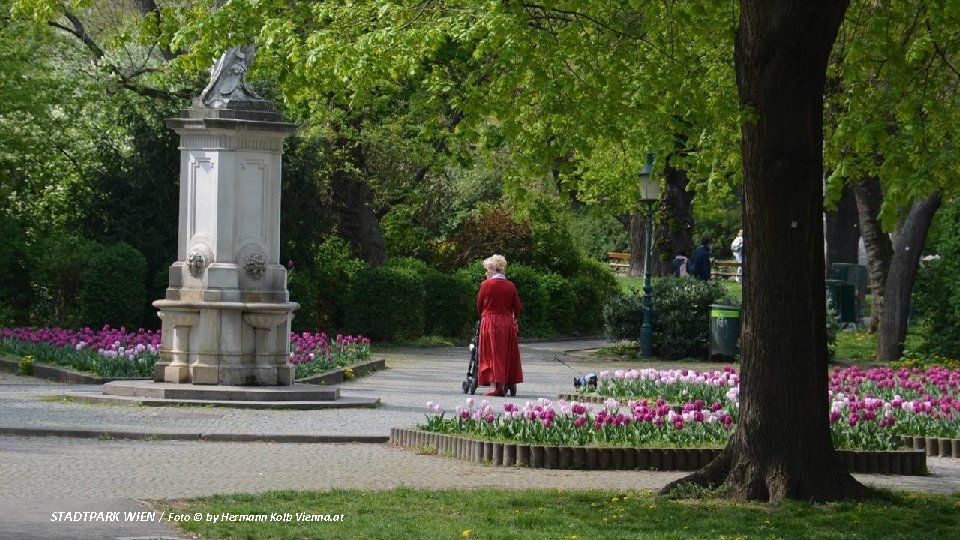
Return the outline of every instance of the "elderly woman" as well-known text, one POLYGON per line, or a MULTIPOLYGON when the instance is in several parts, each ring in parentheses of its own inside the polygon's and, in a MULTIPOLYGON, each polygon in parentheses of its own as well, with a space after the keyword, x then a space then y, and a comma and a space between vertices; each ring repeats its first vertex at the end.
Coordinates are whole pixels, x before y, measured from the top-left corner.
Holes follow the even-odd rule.
POLYGON ((490 385, 492 388, 485 396, 505 396, 507 388, 523 381, 523 377, 518 344, 518 331, 517 320, 522 306, 515 285, 505 277, 506 259, 500 255, 494 255, 482 261, 486 272, 486 279, 482 282, 477 299, 477 309, 481 317, 481 322, 479 335, 478 384, 482 386, 490 385))

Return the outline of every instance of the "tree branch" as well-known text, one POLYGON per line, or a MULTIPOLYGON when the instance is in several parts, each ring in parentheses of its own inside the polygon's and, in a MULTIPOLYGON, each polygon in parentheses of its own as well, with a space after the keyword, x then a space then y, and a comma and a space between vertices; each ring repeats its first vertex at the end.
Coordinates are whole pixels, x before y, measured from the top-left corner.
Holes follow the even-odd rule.
POLYGON ((108 59, 106 52, 88 32, 80 19, 72 13, 65 11, 62 15, 69 21, 70 27, 57 21, 48 21, 48 25, 70 34, 79 40, 90 52, 98 64, 106 68, 108 72, 116 76, 121 86, 138 94, 150 97, 168 99, 172 97, 184 99, 190 99, 192 92, 187 90, 169 91, 138 84, 133 80, 144 74, 159 71, 154 68, 144 66, 129 72, 122 70, 108 59))

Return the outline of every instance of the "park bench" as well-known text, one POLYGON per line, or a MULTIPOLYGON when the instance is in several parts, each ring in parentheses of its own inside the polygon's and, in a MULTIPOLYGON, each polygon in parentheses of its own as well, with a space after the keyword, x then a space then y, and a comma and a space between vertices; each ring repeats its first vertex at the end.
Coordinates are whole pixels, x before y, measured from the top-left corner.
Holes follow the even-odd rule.
POLYGON ((735 261, 713 261, 712 264, 711 277, 715 279, 735 279, 738 277, 741 264, 735 261))
POLYGON ((630 266, 630 254, 621 252, 607 252, 608 265, 613 271, 618 274, 622 272, 626 273, 630 266))

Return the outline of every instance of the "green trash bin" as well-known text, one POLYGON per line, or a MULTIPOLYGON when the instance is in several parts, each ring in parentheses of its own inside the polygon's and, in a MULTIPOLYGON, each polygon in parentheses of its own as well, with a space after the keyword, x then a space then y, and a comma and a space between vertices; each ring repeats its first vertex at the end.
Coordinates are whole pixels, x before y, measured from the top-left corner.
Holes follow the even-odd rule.
POLYGON ((846 263, 833 263, 831 266, 831 279, 840 280, 846 283, 852 284, 855 288, 855 295, 861 303, 864 302, 868 287, 869 281, 869 275, 867 267, 862 265, 846 263))
POLYGON ((710 308, 710 332, 709 355, 711 359, 733 359, 739 356, 740 320, 741 307, 728 305, 712 304, 710 308))
POLYGON ((859 322, 859 306, 856 295, 856 285, 840 280, 834 279, 825 280, 826 291, 828 303, 833 309, 836 314, 838 321, 843 324, 849 323, 856 324, 859 322))

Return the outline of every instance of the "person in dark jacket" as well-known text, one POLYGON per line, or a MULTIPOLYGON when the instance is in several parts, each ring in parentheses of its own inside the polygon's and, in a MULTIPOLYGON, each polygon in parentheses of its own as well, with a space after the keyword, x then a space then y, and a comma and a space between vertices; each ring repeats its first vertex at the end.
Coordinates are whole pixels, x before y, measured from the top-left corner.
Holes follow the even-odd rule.
POLYGON ((711 276, 710 248, 709 250, 710 240, 707 238, 703 238, 699 247, 697 247, 690 258, 687 263, 687 268, 689 275, 708 282, 711 276))

